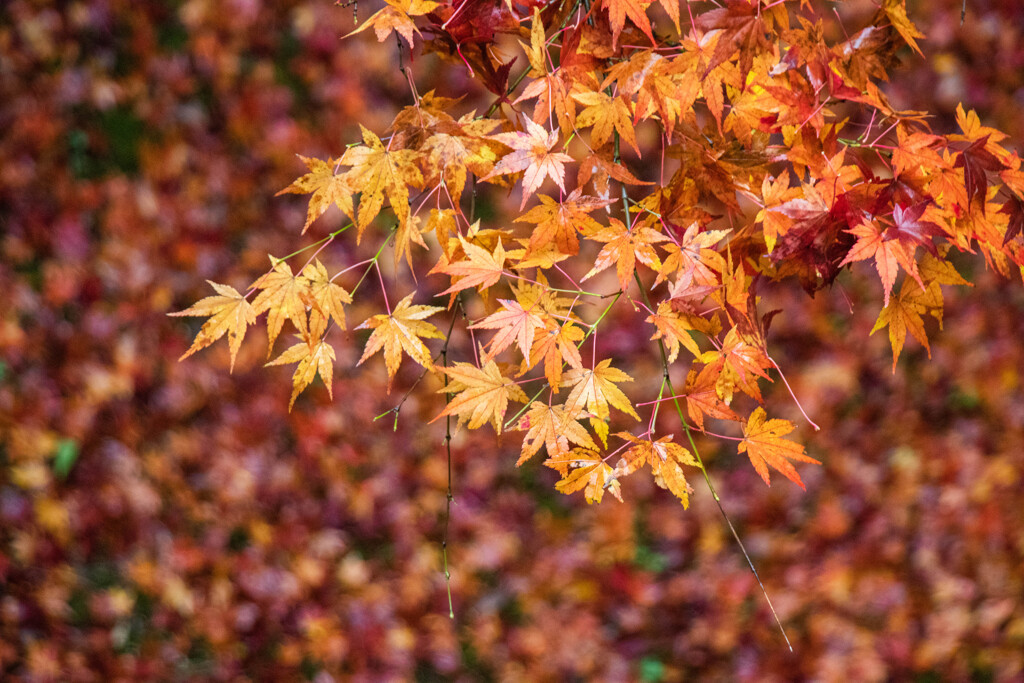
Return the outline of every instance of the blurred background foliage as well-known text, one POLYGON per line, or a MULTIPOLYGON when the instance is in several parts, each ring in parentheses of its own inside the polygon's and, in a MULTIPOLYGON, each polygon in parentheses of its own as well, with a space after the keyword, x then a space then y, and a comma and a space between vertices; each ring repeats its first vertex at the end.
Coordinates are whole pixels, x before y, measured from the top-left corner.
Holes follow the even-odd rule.
MULTIPOLYGON (((799 434, 823 467, 803 469, 807 494, 784 481, 766 489, 743 458, 707 439, 701 442, 727 509, 757 563, 796 650, 789 653, 708 492, 698 489, 689 512, 643 477, 626 486, 626 502, 591 506, 553 491, 553 474, 536 464, 515 470, 516 437, 504 444, 487 431, 456 434, 452 463, 455 498, 449 542, 455 619, 450 621, 440 553, 447 475, 442 432, 425 424, 438 410, 428 395, 412 395, 396 425, 372 418, 391 407, 382 366, 353 370, 358 339, 339 354, 332 404, 321 387, 306 392, 289 415, 287 370, 262 368, 266 342, 247 341, 231 376, 225 344, 178 364, 199 324, 165 316, 206 294, 205 277, 243 287, 266 268, 266 255, 293 252, 306 211, 302 197, 272 197, 304 170, 295 154, 327 157, 358 138, 358 122, 380 133, 410 97, 392 42, 379 46, 365 33, 349 40, 353 12, 325 0, 9 0, 0 9, 0 678, 17 681, 262 680, 877 680, 1020 680, 1024 675, 1024 385, 1024 295, 1020 282, 1003 282, 970 257, 957 264, 978 286, 952 293, 931 360, 915 345, 892 374, 886 339, 868 334, 879 306, 877 284, 846 274, 832 292, 779 291, 771 350, 822 432, 799 434)), ((908 13, 926 35, 924 61, 906 53, 887 90, 897 107, 931 111, 935 128, 950 131, 957 101, 980 111, 984 121, 1024 141, 1024 6, 1015 0, 968 0, 967 21, 959 26, 960 0, 915 1, 908 13)), ((469 94, 465 111, 490 103, 468 79, 422 55, 412 65, 420 93, 469 94)), ((610 323, 607 341, 633 353, 652 353, 646 338, 610 323)), ((874 7, 860 1, 834 4, 851 28, 874 7)), ((305 238, 310 242, 341 223, 331 214, 305 238)), ((361 19, 381 3, 361 2, 361 19)), ((342 244, 327 258, 346 260, 342 244)))

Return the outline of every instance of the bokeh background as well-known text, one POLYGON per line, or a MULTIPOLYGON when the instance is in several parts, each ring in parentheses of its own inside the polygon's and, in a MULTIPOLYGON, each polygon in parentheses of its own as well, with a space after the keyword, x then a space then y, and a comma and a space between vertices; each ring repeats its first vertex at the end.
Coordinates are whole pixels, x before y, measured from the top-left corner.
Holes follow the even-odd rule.
MULTIPOLYGON (((412 396, 396 424, 372 418, 396 404, 386 393, 382 362, 355 369, 360 337, 340 349, 333 403, 317 384, 288 412, 289 370, 263 367, 266 343, 253 333, 230 376, 225 342, 179 363, 200 323, 165 316, 208 294, 204 278, 244 287, 266 269, 267 253, 284 254, 340 225, 340 214, 328 214, 302 239, 304 198, 272 196, 304 171, 295 154, 327 157, 358 138, 358 122, 380 133, 410 98, 393 43, 377 45, 371 33, 340 41, 353 27, 353 10, 326 0, 7 0, 0 12, 0 678, 13 681, 458 680, 1022 680, 1024 671, 1024 286, 999 279, 968 255, 957 266, 978 286, 948 293, 945 323, 931 354, 911 345, 893 374, 886 338, 868 334, 880 304, 877 281, 846 274, 832 292, 778 291, 771 350, 821 431, 798 434, 823 467, 802 467, 807 493, 781 479, 768 489, 736 451, 702 442, 725 506, 755 560, 795 649, 790 654, 710 495, 699 483, 688 512, 646 478, 632 477, 623 502, 593 506, 553 491, 554 474, 536 463, 515 469, 518 437, 460 432, 454 442, 449 558, 455 618, 450 620, 440 553, 447 485, 443 429, 425 424, 438 410, 428 396, 412 396)), ((898 107, 931 111, 935 128, 950 131, 957 101, 979 110, 985 122, 1024 142, 1024 5, 1014 0, 968 0, 967 21, 959 26, 960 0, 911 1, 909 14, 926 35, 924 61, 906 51, 887 91, 898 107)), ((467 96, 465 111, 489 102, 470 80, 422 55, 412 65, 420 90, 467 96)), ((855 1, 839 6, 852 33, 872 6, 855 1)), ((618 340, 650 353, 643 335, 618 340)), ((364 20, 381 3, 361 2, 357 11, 364 20)))

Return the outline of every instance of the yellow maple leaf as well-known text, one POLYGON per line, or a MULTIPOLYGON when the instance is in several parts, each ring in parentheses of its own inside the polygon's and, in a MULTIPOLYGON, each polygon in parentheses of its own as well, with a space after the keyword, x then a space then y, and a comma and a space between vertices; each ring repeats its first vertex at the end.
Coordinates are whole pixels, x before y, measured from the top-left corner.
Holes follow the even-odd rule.
POLYGON ((353 167, 343 175, 353 190, 361 192, 357 222, 357 243, 365 229, 381 210, 386 195, 393 211, 402 225, 409 220, 410 214, 408 185, 419 186, 423 183, 422 174, 414 163, 418 153, 411 150, 389 151, 374 133, 361 126, 364 144, 347 149, 340 163, 353 167))
POLYGON ((498 156, 495 149, 498 145, 484 137, 498 125, 498 121, 487 119, 472 121, 467 116, 454 123, 439 126, 439 130, 425 141, 422 148, 428 155, 428 167, 435 169, 449 190, 454 204, 458 205, 461 199, 469 170, 478 176, 484 176, 492 170, 498 156))
MULTIPOLYGON (((274 343, 281 330, 286 319, 290 320, 302 336, 308 333, 308 324, 306 312, 309 290, 309 280, 303 277, 294 275, 289 265, 283 261, 277 261, 271 270, 259 278, 251 285, 252 289, 261 290, 252 304, 255 315, 268 311, 267 325, 269 342, 267 356, 271 354, 274 343)), ((271 263, 276 260, 271 256, 271 263)))
POLYGON ((420 33, 416 27, 412 17, 424 15, 438 7, 440 3, 433 0, 386 0, 388 5, 374 14, 361 26, 349 33, 346 37, 356 34, 372 27, 379 42, 383 42, 393 32, 397 32, 406 39, 407 43, 412 47, 414 33, 420 33))
MULTIPOLYGON (((534 401, 529 407, 528 412, 518 421, 517 430, 526 430, 520 456, 515 466, 520 466, 545 446, 549 457, 555 457, 560 454, 568 452, 570 443, 596 450, 597 446, 581 423, 566 412, 564 405, 549 405, 542 401, 534 401)), ((563 477, 567 473, 562 471, 563 477)))
POLYGON ((167 314, 171 316, 195 316, 200 317, 209 316, 209 320, 204 323, 188 351, 181 356, 180 360, 187 358, 197 351, 210 345, 227 333, 228 335, 232 372, 236 358, 248 325, 255 323, 257 315, 252 306, 238 291, 229 286, 208 281, 218 294, 202 299, 186 310, 167 314))
POLYGON ((468 241, 459 234, 458 238, 463 248, 466 259, 456 261, 432 270, 431 273, 440 272, 459 279, 438 295, 450 294, 472 287, 479 287, 481 291, 490 287, 499 281, 503 272, 505 253, 502 243, 499 239, 493 253, 476 244, 468 241))
POLYGON ((309 333, 311 338, 319 339, 325 331, 329 320, 333 319, 342 329, 346 329, 346 320, 343 306, 352 302, 351 295, 342 287, 332 282, 325 267, 317 260, 304 268, 302 275, 308 282, 308 294, 312 301, 311 309, 309 313, 309 333))
MULTIPOLYGON (((922 291, 917 283, 912 280, 906 280, 898 296, 892 298, 880 313, 872 329, 871 334, 887 326, 893 357, 893 371, 895 375, 897 360, 903 349, 908 331, 924 346, 930 358, 930 349, 922 315, 926 312, 926 300, 921 300, 927 295, 929 290, 922 291)), ((935 283, 934 288, 938 291, 938 308, 940 320, 942 301, 941 292, 935 283)), ((927 299, 934 305, 934 299, 927 299)), ((932 291, 933 298, 936 292, 932 291)))
POLYGON ((623 140, 640 156, 640 152, 636 140, 632 114, 624 97, 611 97, 603 91, 584 91, 573 93, 572 97, 585 107, 576 118, 577 128, 592 127, 591 136, 592 147, 599 148, 613 138, 614 133, 618 133, 623 140))
POLYGON ((607 443, 608 426, 607 421, 610 416, 609 404, 639 420, 639 418, 625 394, 614 383, 629 382, 634 380, 626 373, 611 366, 611 359, 604 359, 592 369, 573 369, 566 373, 562 381, 562 386, 573 386, 565 404, 570 415, 578 415, 585 407, 590 416, 591 426, 601 439, 603 443, 607 443))
POLYGON ((446 337, 434 325, 422 320, 444 309, 443 307, 420 305, 410 305, 414 294, 409 294, 396 305, 390 314, 376 314, 364 322, 355 329, 374 329, 357 364, 358 366, 382 348, 388 375, 388 392, 390 392, 391 384, 400 364, 403 352, 426 369, 433 369, 431 354, 420 338, 433 338, 442 339, 446 337))
POLYGON ((608 489, 621 500, 618 481, 612 478, 613 470, 603 459, 598 452, 582 448, 578 448, 571 451, 548 459, 544 464, 563 472, 563 478, 555 484, 556 490, 567 495, 585 488, 585 495, 588 503, 598 503, 602 500, 604 491, 608 489))
POLYGON ((352 190, 345 176, 336 172, 337 160, 331 159, 326 162, 322 160, 298 155, 307 166, 310 172, 295 180, 292 184, 278 192, 275 196, 287 193, 296 194, 311 194, 306 219, 302 232, 306 231, 313 221, 320 217, 331 205, 335 205, 350 218, 354 216, 352 190))
POLYGON ((490 421, 499 434, 502 429, 502 422, 510 399, 524 403, 528 400, 522 389, 512 380, 502 375, 496 363, 492 360, 486 363, 482 369, 471 364, 459 362, 450 367, 440 368, 453 381, 438 392, 456 393, 442 412, 430 422, 449 415, 458 415, 459 424, 466 423, 469 429, 475 429, 490 421))
POLYGON ((324 341, 320 340, 311 344, 309 338, 294 345, 285 351, 276 359, 264 365, 268 367, 292 363, 299 363, 293 375, 293 390, 289 405, 290 412, 298 395, 310 384, 318 373, 329 391, 329 396, 333 398, 332 384, 333 374, 333 364, 336 358, 334 348, 324 341))
POLYGON ((923 54, 915 39, 925 37, 910 20, 907 14, 905 0, 884 0, 883 5, 883 9, 890 21, 892 25, 911 48, 923 57, 923 54))

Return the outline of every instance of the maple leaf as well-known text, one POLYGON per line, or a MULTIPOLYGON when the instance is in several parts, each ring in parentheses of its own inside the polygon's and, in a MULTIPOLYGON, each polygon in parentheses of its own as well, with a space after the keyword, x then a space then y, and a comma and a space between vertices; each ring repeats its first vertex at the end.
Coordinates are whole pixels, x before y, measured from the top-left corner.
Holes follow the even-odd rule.
POLYGON ((422 150, 427 153, 427 165, 432 169, 438 169, 440 176, 449 190, 454 204, 458 205, 461 199, 469 170, 478 176, 483 176, 489 173, 497 159, 494 143, 485 138, 500 122, 492 119, 471 120, 467 115, 456 123, 439 126, 439 130, 424 142, 422 150))
POLYGON ((442 417, 452 415, 458 416, 460 424, 468 422, 468 429, 475 429, 491 421, 497 433, 502 431, 502 422, 510 399, 524 403, 529 400, 522 389, 510 379, 503 376, 495 362, 490 359, 481 369, 469 363, 459 362, 450 367, 439 368, 453 380, 448 386, 441 388, 439 392, 456 394, 449 402, 443 411, 430 422, 434 422, 442 417))
POLYGON ((694 328, 687 317, 679 315, 668 301, 663 301, 658 305, 658 310, 647 317, 646 322, 655 324, 657 329, 651 340, 663 339, 668 348, 668 354, 667 363, 673 363, 676 359, 681 345, 696 357, 701 355, 700 349, 689 333, 694 328))
POLYGON ((640 151, 637 145, 631 113, 625 97, 612 97, 602 91, 584 91, 573 93, 572 98, 586 107, 576 117, 577 128, 592 127, 591 140, 592 147, 601 147, 613 138, 614 133, 618 133, 621 139, 631 146, 639 157, 640 151))
POLYGON ((615 383, 630 382, 634 379, 624 372, 611 366, 611 359, 603 359, 592 369, 573 369, 566 373, 562 381, 562 386, 573 386, 565 404, 570 415, 576 415, 585 407, 590 416, 591 426, 601 439, 603 443, 607 443, 608 425, 606 421, 610 418, 610 405, 638 420, 640 419, 629 400, 615 383))
POLYGON ((419 32, 411 17, 424 15, 436 9, 441 3, 433 0, 386 0, 388 6, 383 8, 370 17, 364 24, 351 32, 345 38, 372 27, 379 42, 383 42, 394 30, 404 37, 411 48, 413 43, 413 34, 419 32))
POLYGON ((898 177, 903 175, 910 171, 944 166, 942 158, 935 149, 943 139, 938 136, 919 131, 911 133, 907 132, 904 126, 897 126, 898 143, 893 150, 891 161, 894 175, 898 177))
POLYGON ((717 389, 718 379, 724 365, 720 362, 714 364, 704 365, 699 372, 694 367, 688 374, 683 394, 686 403, 687 413, 700 430, 704 431, 704 415, 714 418, 738 421, 742 419, 719 397, 717 389))
POLYGON ((516 222, 528 222, 537 224, 530 237, 528 253, 541 249, 549 244, 553 244, 558 251, 567 255, 576 255, 579 250, 578 232, 586 233, 600 230, 600 225, 587 214, 609 205, 612 201, 582 195, 582 190, 578 187, 564 199, 558 201, 546 195, 537 195, 541 203, 515 219, 516 222))
POLYGON ((765 26, 763 22, 760 2, 751 3, 744 0, 726 0, 726 7, 702 13, 695 21, 696 27, 705 32, 719 30, 715 50, 701 78, 705 79, 716 68, 738 52, 741 82, 745 82, 759 48, 765 49, 770 46, 765 34, 765 26))
POLYGON ((905 0, 884 0, 882 8, 892 25, 911 48, 921 56, 924 56, 916 42, 916 38, 922 38, 925 36, 918 31, 907 15, 905 0))
POLYGON ((267 321, 268 337, 269 341, 267 357, 271 354, 274 343, 281 330, 286 319, 291 321, 300 334, 304 335, 308 333, 306 309, 309 296, 309 280, 303 277, 294 275, 289 265, 283 261, 278 261, 272 257, 273 269, 256 280, 250 287, 261 291, 252 304, 253 310, 257 315, 269 310, 267 321))
POLYGON ((309 314, 309 333, 311 338, 316 339, 320 338, 325 331, 329 320, 333 319, 341 329, 346 329, 346 320, 343 306, 352 302, 351 295, 342 287, 332 282, 324 265, 317 259, 314 263, 308 264, 304 269, 301 276, 307 280, 307 290, 311 303, 309 314))
POLYGON ((646 35, 653 45, 657 45, 652 33, 651 25, 645 9, 652 3, 644 0, 603 0, 603 6, 606 10, 613 33, 613 49, 617 48, 617 43, 624 26, 627 17, 646 35))
POLYGON ((336 359, 335 352, 332 346, 322 340, 312 343, 310 339, 304 339, 299 343, 294 345, 285 351, 276 359, 265 364, 265 367, 281 365, 291 363, 298 363, 293 376, 293 390, 289 405, 290 412, 298 395, 311 384, 314 378, 319 374, 332 398, 333 363, 336 359))
POLYGON ((768 466, 770 466, 801 487, 806 489, 798 473, 791 463, 791 460, 821 465, 820 461, 807 456, 803 446, 782 437, 794 430, 794 426, 790 421, 782 419, 768 419, 763 408, 757 407, 750 416, 743 430, 744 438, 738 445, 739 454, 746 452, 755 469, 767 485, 770 485, 768 466))
POLYGON ((514 150, 500 159, 491 172, 480 180, 487 180, 497 176, 524 171, 523 184, 523 194, 521 208, 525 208, 526 201, 541 185, 546 177, 550 176, 564 193, 564 164, 573 160, 568 154, 550 151, 560 139, 556 131, 549 133, 544 127, 530 120, 526 119, 526 132, 499 133, 490 137, 510 147, 514 150))
POLYGON ((419 216, 410 216, 408 219, 399 223, 393 235, 394 251, 394 261, 396 270, 403 255, 411 271, 413 267, 411 253, 411 244, 416 244, 425 249, 429 249, 423 239, 419 225, 421 220, 419 216))
POLYGON ((870 334, 888 326, 890 342, 893 352, 893 371, 895 372, 896 363, 903 348, 908 331, 924 346, 930 358, 930 350, 922 316, 927 313, 937 320, 941 329, 944 301, 940 285, 970 285, 944 257, 949 249, 949 245, 944 245, 936 255, 925 254, 920 264, 920 272, 924 287, 914 280, 905 280, 898 295, 881 311, 870 334))
POLYGON ((725 230, 712 230, 701 232, 698 222, 692 222, 675 242, 663 245, 668 254, 665 258, 655 281, 655 286, 665 279, 670 273, 681 273, 680 278, 688 285, 717 286, 718 274, 724 270, 725 264, 720 254, 711 248, 729 233, 725 230))
POLYGON ((503 273, 505 254, 501 241, 498 241, 493 253, 476 244, 469 242, 459 234, 458 238, 466 256, 466 260, 460 260, 432 270, 430 272, 441 272, 459 280, 438 295, 452 294, 473 287, 479 287, 481 291, 490 287, 499 281, 503 273))
POLYGON ((183 360, 199 350, 212 344, 224 335, 228 334, 231 368, 232 373, 234 364, 248 325, 253 324, 257 316, 251 304, 236 290, 230 286, 213 282, 207 281, 218 295, 204 298, 185 310, 167 314, 171 316, 183 316, 210 317, 201 328, 192 345, 178 360, 183 360))
POLYGON ((962 168, 969 202, 973 203, 977 198, 981 203, 982 212, 984 215, 988 187, 988 183, 986 171, 998 171, 1002 169, 1003 165, 998 158, 985 148, 990 137, 987 135, 974 141, 960 151, 954 164, 954 168, 962 168))
POLYGON ((386 193, 392 209, 401 224, 408 221, 410 214, 408 185, 419 186, 424 182, 421 173, 414 163, 418 153, 411 150, 388 151, 376 135, 360 125, 364 144, 347 149, 340 163, 353 167, 344 176, 354 189, 361 192, 357 223, 357 243, 365 229, 381 210, 386 193))
POLYGON ((545 321, 540 306, 533 302, 525 306, 517 300, 498 299, 503 308, 469 327, 469 329, 498 329, 498 333, 491 339, 485 358, 489 360, 515 342, 524 357, 528 357, 532 347, 536 328, 545 328, 545 321))
POLYGON ((658 0, 666 13, 672 21, 676 29, 677 33, 681 33, 680 18, 680 0, 658 0))
POLYGON ((649 118, 654 108, 661 119, 666 135, 671 139, 676 120, 686 111, 690 110, 700 91, 700 83, 693 73, 697 66, 696 57, 689 52, 672 59, 666 58, 652 50, 637 51, 628 59, 613 65, 601 86, 602 90, 615 83, 619 95, 629 98, 636 97, 634 116, 637 121, 649 118))
POLYGON ((874 224, 866 219, 848 232, 859 238, 839 266, 873 257, 884 288, 884 305, 888 305, 892 289, 900 266, 912 277, 920 283, 920 276, 912 254, 901 241, 887 240, 884 232, 878 230, 874 224))
POLYGON ((1016 237, 1022 234, 1022 229, 1024 229, 1024 203, 1015 195, 1008 199, 999 212, 1008 216, 1007 227, 1003 239, 1002 246, 1004 247, 1016 237))
POLYGON ((615 497, 621 499, 618 481, 613 478, 613 469, 605 463, 598 452, 577 448, 570 453, 551 458, 543 464, 556 469, 574 468, 565 474, 562 479, 555 484, 556 490, 567 495, 585 488, 585 496, 588 503, 600 503, 607 488, 615 497))
POLYGON ((528 359, 524 359, 520 374, 525 373, 542 359, 544 360, 544 374, 553 390, 556 394, 562 378, 563 363, 578 369, 583 367, 578 345, 585 337, 583 330, 570 322, 560 325, 549 319, 547 329, 536 337, 528 359))
POLYGON ((621 291, 625 291, 633 275, 637 260, 655 270, 660 270, 661 263, 653 245, 669 239, 662 234, 648 227, 634 227, 631 231, 617 218, 610 218, 610 225, 593 234, 587 235, 589 239, 606 243, 596 258, 594 266, 581 280, 585 281, 615 263, 621 291))
POLYGON ((647 463, 651 467, 658 485, 667 489, 679 498, 685 508, 687 508, 692 490, 687 481, 681 465, 700 466, 689 450, 672 441, 672 435, 666 435, 656 440, 636 438, 627 432, 620 432, 615 434, 633 444, 625 453, 612 473, 617 477, 625 476, 647 463))
POLYGON ((937 248, 930 238, 939 237, 945 237, 946 233, 941 227, 933 222, 921 220, 929 202, 925 201, 910 207, 905 207, 898 205, 894 206, 893 217, 894 223, 883 232, 882 238, 886 241, 896 239, 909 248, 911 253, 916 245, 922 246, 933 255, 937 255, 937 248))
POLYGON ((802 190, 796 187, 790 188, 790 174, 787 170, 781 174, 777 181, 773 183, 771 176, 766 175, 762 183, 762 195, 763 207, 754 220, 763 222, 763 231, 768 253, 773 252, 778 237, 788 231, 793 221, 781 211, 773 210, 771 208, 802 197, 802 190))
MULTIPOLYGON (((520 418, 517 429, 527 431, 516 466, 520 466, 545 446, 550 458, 569 452, 569 444, 574 444, 597 451, 597 446, 581 423, 569 415, 563 405, 549 405, 542 401, 534 401, 524 416, 520 418)), ((563 478, 567 471, 561 470, 563 478)))
MULTIPOLYGON (((899 295, 891 299, 882 310, 872 329, 871 334, 887 326, 889 330, 889 337, 893 355, 893 373, 895 374, 897 361, 905 343, 906 336, 908 331, 925 347, 930 358, 930 349, 922 315, 925 311, 925 307, 919 302, 915 300, 914 292, 905 283, 899 295)), ((916 284, 911 281, 917 293, 921 291, 916 284)))
POLYGON ((369 318, 355 329, 373 329, 357 366, 383 348, 384 357, 388 374, 388 392, 390 392, 391 384, 400 364, 403 351, 411 358, 425 368, 433 369, 430 352, 420 339, 433 338, 444 339, 445 335, 432 324, 423 319, 445 309, 441 307, 410 304, 415 294, 411 293, 400 301, 389 314, 378 314, 369 318))
POLYGON ((763 402, 758 383, 758 378, 771 379, 764 371, 773 366, 763 349, 744 340, 735 326, 727 333, 720 349, 705 352, 698 360, 711 366, 721 362, 721 370, 716 381, 716 393, 728 406, 731 402, 736 387, 759 402, 763 402))
POLYGON ((331 205, 335 205, 349 217, 354 216, 352 197, 352 189, 344 175, 335 173, 338 161, 330 158, 326 163, 322 160, 298 155, 307 166, 310 172, 295 180, 292 184, 278 192, 275 196, 287 193, 296 194, 312 194, 309 201, 307 217, 302 229, 303 235, 313 221, 320 217, 331 205))
POLYGON ((860 216, 853 207, 847 193, 836 195, 832 202, 827 201, 815 185, 803 185, 803 191, 805 196, 787 201, 775 208, 793 220, 793 224, 780 238, 770 257, 774 263, 783 263, 798 273, 803 287, 810 292, 832 283, 840 271, 842 263, 855 239, 845 230, 850 224, 860 222, 860 216))

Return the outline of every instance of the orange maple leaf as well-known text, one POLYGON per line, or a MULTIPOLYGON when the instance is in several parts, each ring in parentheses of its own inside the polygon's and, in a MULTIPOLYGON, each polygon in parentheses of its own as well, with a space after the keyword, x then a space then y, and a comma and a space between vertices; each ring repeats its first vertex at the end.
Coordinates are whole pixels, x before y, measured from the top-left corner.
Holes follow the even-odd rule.
POLYGON ((672 364, 676 359, 681 345, 697 358, 701 355, 700 349, 689 333, 695 329, 686 315, 682 316, 672 308, 671 303, 664 301, 659 304, 657 312, 648 316, 645 322, 654 323, 657 329, 651 340, 663 339, 668 348, 668 355, 667 362, 672 364))
POLYGON ((559 252, 570 256, 578 254, 579 248, 577 232, 587 233, 599 231, 601 227, 588 213, 609 205, 611 200, 583 196, 581 189, 577 188, 560 202, 546 195, 537 195, 541 203, 515 219, 515 222, 526 222, 537 223, 536 227, 531 234, 527 254, 541 250, 547 245, 552 243, 559 252))
POLYGON ((364 322, 355 329, 374 329, 367 342, 364 351, 357 365, 361 364, 367 359, 383 348, 388 377, 388 392, 390 392, 391 384, 400 364, 403 351, 412 359, 427 369, 433 369, 431 354, 420 338, 433 338, 442 339, 446 336, 432 324, 422 320, 444 309, 443 307, 420 305, 410 305, 414 294, 409 294, 396 305, 390 314, 376 314, 364 322))
POLYGON ((688 374, 683 394, 686 404, 688 415, 700 430, 704 431, 704 415, 714 418, 738 421, 741 419, 720 397, 716 388, 723 364, 720 362, 703 366, 699 371, 694 367, 688 374))
POLYGON ((637 260, 655 270, 660 270, 661 263, 653 244, 668 240, 664 235, 648 227, 635 227, 631 230, 616 218, 611 218, 609 226, 587 236, 590 239, 606 243, 596 259, 593 268, 582 278, 583 282, 615 263, 621 290, 625 291, 633 275, 637 260))
POLYGON ((547 329, 537 336, 528 359, 524 358, 521 368, 520 374, 525 373, 542 359, 544 360, 544 373, 552 389, 556 394, 561 383, 563 368, 565 364, 578 369, 583 367, 578 345, 585 337, 583 330, 570 322, 560 325, 549 318, 547 329))
POLYGON ((701 355, 699 360, 705 364, 712 365, 721 361, 722 365, 716 384, 717 395, 727 404, 731 403, 736 387, 759 402, 763 402, 758 383, 758 378, 770 379, 765 370, 774 367, 763 349, 756 345, 748 343, 734 327, 727 333, 720 349, 709 351, 701 355))
POLYGON ((685 508, 687 508, 692 490, 687 481, 681 465, 700 466, 689 450, 672 441, 672 435, 667 435, 655 440, 637 438, 627 432, 620 432, 615 434, 633 444, 625 453, 614 471, 614 476, 619 477, 629 474, 646 463, 650 465, 655 476, 656 483, 661 487, 667 489, 679 498, 685 508))
POLYGON ((310 384, 318 373, 329 391, 329 396, 333 398, 332 384, 333 374, 333 364, 336 359, 335 352, 331 345, 322 340, 312 343, 310 339, 305 339, 283 352, 278 358, 265 364, 266 367, 298 362, 293 378, 293 390, 289 405, 290 412, 298 395, 310 384))
POLYGON ((338 161, 332 158, 328 161, 297 155, 307 166, 310 172, 295 180, 292 184, 278 192, 275 196, 287 193, 298 194, 312 193, 309 202, 306 220, 302 229, 303 234, 313 221, 320 217, 331 205, 335 205, 349 217, 354 217, 352 196, 353 191, 344 175, 336 173, 338 161))
POLYGON ((252 306, 239 292, 230 286, 207 281, 219 295, 204 298, 185 310, 167 314, 171 316, 186 316, 209 317, 200 330, 190 348, 178 360, 183 360, 197 351, 210 345, 227 333, 228 335, 232 372, 236 357, 248 325, 255 323, 257 315, 252 306))
POLYGON ((873 257, 884 288, 884 305, 888 306, 892 289, 900 266, 923 287, 916 263, 913 258, 912 250, 908 250, 901 240, 886 239, 886 234, 867 219, 848 231, 859 238, 839 266, 873 257))
POLYGON ((789 479, 805 489, 803 482, 790 460, 818 464, 822 463, 806 455, 804 448, 801 444, 782 438, 795 428, 790 421, 782 419, 766 420, 766 414, 763 408, 757 407, 750 416, 744 428, 744 439, 738 444, 738 451, 742 453, 746 452, 757 472, 766 484, 770 485, 768 466, 772 467, 789 479))
POLYGON ((560 139, 557 132, 549 132, 542 126, 526 118, 526 132, 499 133, 490 137, 510 147, 514 150, 501 158, 492 171, 480 180, 487 180, 497 176, 524 171, 521 209, 525 207, 527 200, 541 185, 546 177, 550 176, 564 193, 564 163, 574 160, 567 154, 550 151, 560 139))
POLYGON ((490 421, 499 434, 502 430, 502 422, 510 399, 524 403, 529 400, 522 389, 512 380, 502 375, 496 363, 490 359, 481 369, 469 363, 459 362, 450 367, 439 368, 453 380, 449 385, 438 390, 443 393, 456 393, 442 412, 430 422, 449 415, 458 415, 459 424, 468 422, 468 429, 475 429, 490 421))
POLYGON ((641 0, 603 0, 603 7, 607 10, 610 24, 613 32, 613 48, 617 47, 619 37, 625 25, 625 20, 627 16, 651 41, 652 45, 657 45, 652 33, 651 25, 646 13, 646 9, 652 2, 641 0))
POLYGON ((411 150, 388 151, 378 137, 372 132, 361 126, 364 144, 349 148, 342 157, 341 163, 352 167, 344 176, 353 189, 362 192, 359 204, 357 225, 358 229, 357 240, 361 239, 364 230, 382 209, 385 194, 399 222, 403 224, 409 220, 410 214, 408 185, 419 186, 423 183, 422 174, 414 163, 418 153, 411 150))

